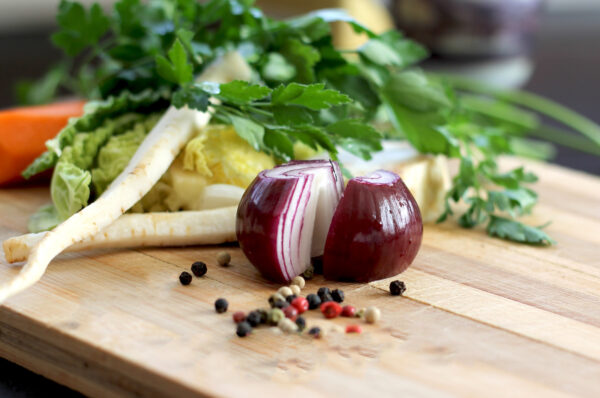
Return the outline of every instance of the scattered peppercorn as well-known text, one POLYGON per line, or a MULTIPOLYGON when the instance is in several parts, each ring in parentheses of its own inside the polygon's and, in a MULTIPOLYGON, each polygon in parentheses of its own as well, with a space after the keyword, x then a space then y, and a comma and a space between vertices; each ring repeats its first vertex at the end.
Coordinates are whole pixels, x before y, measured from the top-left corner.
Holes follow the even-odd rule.
POLYGON ((217 313, 222 313, 226 312, 228 308, 228 304, 227 300, 223 298, 220 298, 215 301, 215 309, 217 313))
POLYGON ((198 262, 194 262, 191 266, 191 270, 193 274, 197 277, 201 277, 205 275, 207 272, 207 267, 205 263, 200 261, 196 261, 198 262))
POLYGON ((245 321, 241 321, 237 326, 236 332, 237 336, 241 337, 245 337, 250 334, 252 330, 252 326, 247 322, 245 321))
POLYGON ((348 305, 347 305, 343 307, 342 310, 341 316, 346 317, 354 317, 356 313, 356 311, 355 307, 348 305))
POLYGON ((246 319, 246 317, 245 313, 241 311, 238 311, 233 314, 233 320, 236 324, 242 322, 246 319))
POLYGON ((346 328, 346 333, 358 333, 358 334, 362 333, 362 329, 360 325, 348 325, 346 328))
POLYGON ((298 285, 292 284, 294 285, 290 285, 290 288, 292 292, 292 294, 297 296, 300 295, 301 291, 301 289, 298 285))
POLYGON ((261 322, 261 316, 259 312, 257 311, 251 311, 246 317, 246 321, 253 327, 254 327, 258 326, 261 322))
POLYGON ((331 294, 330 293, 326 293, 320 296, 319 297, 322 303, 333 301, 334 301, 331 294))
POLYGON ((192 279, 192 275, 189 273, 185 271, 184 271, 180 274, 179 279, 180 283, 183 285, 188 285, 191 283, 192 279))
POLYGON ((290 333, 295 332, 298 330, 298 326, 296 324, 292 319, 284 318, 285 319, 281 319, 278 323, 278 327, 283 331, 287 333, 290 333))
POLYGON ((340 289, 336 289, 331 292, 331 295, 333 299, 333 300, 339 303, 343 302, 345 297, 344 292, 340 289))
POLYGON ((313 278, 314 274, 314 268, 311 264, 303 273, 302 275, 304 279, 309 280, 313 278))
POLYGON ((284 318, 285 318, 285 316, 282 310, 278 308, 274 308, 268 311, 268 323, 272 325, 277 325, 280 320, 284 318))
POLYGON ((319 308, 319 307, 321 304, 321 300, 318 295, 314 294, 308 294, 306 298, 308 302, 309 307, 308 307, 310 310, 319 308))
POLYGON ((313 336, 313 337, 317 339, 321 337, 321 329, 318 327, 312 327, 308 332, 308 334, 313 336))
POLYGON ((291 305, 295 307, 299 314, 301 314, 305 312, 309 307, 309 303, 307 299, 301 296, 296 298, 291 302, 291 305))
POLYGON ((284 298, 288 296, 293 294, 292 290, 287 286, 283 286, 276 292, 278 293, 284 297, 284 298))
POLYGON ((275 293, 271 295, 268 300, 269 304, 272 306, 275 301, 280 300, 285 300, 285 297, 284 297, 278 293, 275 293))
POLYGON ((378 322, 381 316, 381 313, 379 309, 375 307, 368 307, 365 312, 365 318, 366 322, 372 324, 378 322))
POLYGON ((355 316, 358 318, 363 318, 365 315, 366 309, 364 308, 362 308, 357 311, 356 312, 355 316))
POLYGON ((317 295, 320 297, 324 295, 325 294, 330 294, 331 292, 329 288, 327 287, 322 287, 318 289, 317 295))
POLYGON ((217 263, 221 266, 228 266, 231 260, 231 255, 227 252, 226 252, 223 251, 218 253, 216 259, 217 259, 217 263))
POLYGON ((287 296, 285 300, 289 303, 291 304, 294 299, 298 297, 297 295, 293 294, 289 296, 287 296))
POLYGON ((281 309, 285 308, 290 305, 289 304, 286 300, 277 300, 272 304, 272 308, 277 308, 281 309))
POLYGON ((302 316, 298 316, 295 321, 297 326, 298 326, 299 331, 303 331, 306 327, 306 321, 302 316))
POLYGON ((294 320, 296 319, 298 315, 298 311, 297 310, 294 306, 291 305, 284 308, 283 311, 286 317, 291 319, 294 320))
POLYGON ((291 282, 291 285, 295 285, 299 287, 301 289, 305 287, 305 281, 303 277, 301 276, 297 276, 293 278, 291 282))
POLYGON ((342 307, 336 302, 332 301, 328 302, 326 302, 322 304, 321 303, 320 309, 323 314, 326 318, 331 319, 336 317, 339 316, 342 311, 342 307))
POLYGON ((263 324, 266 324, 268 321, 268 314, 269 310, 263 308, 259 309, 258 309, 255 311, 259 313, 261 317, 261 321, 259 321, 263 324))
POLYGON ((389 287, 391 295, 392 295, 396 296, 401 295, 406 291, 406 287, 404 282, 402 281, 396 280, 392 282, 391 282, 389 287))

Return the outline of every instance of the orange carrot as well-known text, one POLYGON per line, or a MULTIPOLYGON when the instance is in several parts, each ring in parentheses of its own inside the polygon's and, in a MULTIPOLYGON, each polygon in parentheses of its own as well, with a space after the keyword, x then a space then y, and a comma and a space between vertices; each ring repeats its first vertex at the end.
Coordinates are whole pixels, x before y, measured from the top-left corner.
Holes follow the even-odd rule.
POLYGON ((20 173, 38 156, 45 151, 45 141, 54 137, 65 126, 70 118, 82 115, 84 102, 76 100, 45 105, 16 108, 0 111, 0 184, 16 182, 22 180, 20 173))

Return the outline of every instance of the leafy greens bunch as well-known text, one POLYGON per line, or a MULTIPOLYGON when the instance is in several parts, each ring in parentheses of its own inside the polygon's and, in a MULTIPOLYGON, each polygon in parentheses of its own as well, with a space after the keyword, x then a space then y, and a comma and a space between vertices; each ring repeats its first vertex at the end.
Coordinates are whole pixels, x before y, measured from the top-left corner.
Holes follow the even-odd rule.
MULTIPOLYGON (((147 113, 171 105, 212 111, 214 120, 233 125, 239 135, 254 147, 285 161, 294 157, 293 144, 299 141, 313 148, 327 150, 334 159, 339 146, 367 160, 380 148, 383 137, 405 139, 421 153, 440 154, 459 159, 460 168, 447 199, 447 209, 441 220, 453 213, 451 202, 465 202, 469 208, 457 219, 461 226, 470 228, 486 222, 488 234, 515 241, 536 244, 549 244, 553 240, 540 229, 519 223, 514 217, 530 212, 538 197, 526 184, 534 182, 536 177, 520 168, 507 172, 500 172, 496 159, 503 154, 522 154, 533 146, 523 136, 535 126, 523 122, 529 115, 497 100, 491 101, 487 109, 479 96, 457 94, 446 80, 428 76, 415 66, 428 55, 425 49, 396 31, 376 34, 339 10, 323 10, 281 21, 268 18, 249 0, 212 0, 202 3, 192 0, 118 0, 108 15, 97 3, 86 9, 80 3, 62 0, 57 15, 59 30, 52 37, 53 43, 65 52, 64 60, 36 83, 25 83, 18 88, 21 99, 27 103, 46 102, 65 90, 92 100, 103 100, 52 141, 47 151, 24 174, 29 176, 56 165, 62 149, 73 144, 73 130, 99 126, 128 112, 147 113), (238 51, 252 68, 251 81, 236 81, 226 84, 194 81, 196 77, 213 61, 230 51, 238 51), (330 22, 346 22, 358 33, 366 36, 367 42, 358 49, 341 50, 334 47, 330 22)), ((534 154, 544 153, 547 148, 536 145, 534 154)))

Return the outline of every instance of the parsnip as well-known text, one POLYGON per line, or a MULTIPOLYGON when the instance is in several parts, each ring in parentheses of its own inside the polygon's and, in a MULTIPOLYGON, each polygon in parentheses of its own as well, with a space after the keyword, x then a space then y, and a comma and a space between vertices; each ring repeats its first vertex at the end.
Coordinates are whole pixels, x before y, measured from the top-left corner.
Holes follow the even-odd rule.
MULTIPOLYGON (((235 241, 235 220, 237 205, 210 210, 171 212, 158 213, 126 214, 122 216, 95 235, 68 247, 66 251, 77 251, 98 248, 114 248, 164 246, 180 246, 217 244, 235 241)), ((49 232, 27 234, 11 238, 3 242, 3 247, 6 259, 10 263, 26 261, 31 251, 49 232)))
MULTIPOLYGON (((178 110, 171 106, 165 114, 144 140, 123 172, 118 176, 104 193, 94 202, 69 218, 44 236, 32 250, 28 260, 18 275, 11 280, 0 285, 0 303, 32 285, 40 279, 52 259, 71 245, 93 236, 113 222, 144 196, 166 171, 185 143, 191 139, 196 127, 203 127, 209 122, 210 114, 191 110, 186 108, 178 110)), ((238 67, 245 62, 238 53, 230 53, 209 67, 199 79, 204 81, 225 82, 236 78, 243 79, 247 78, 248 68, 238 67), (227 63, 235 64, 238 68, 232 69, 227 63)))

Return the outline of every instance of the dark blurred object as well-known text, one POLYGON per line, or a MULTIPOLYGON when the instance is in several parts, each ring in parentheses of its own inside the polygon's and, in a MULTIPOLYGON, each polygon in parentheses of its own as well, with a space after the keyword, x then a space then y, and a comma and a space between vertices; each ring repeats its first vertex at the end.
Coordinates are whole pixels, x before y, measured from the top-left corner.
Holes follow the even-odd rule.
POLYGON ((428 47, 434 55, 446 58, 476 59, 515 56, 527 53, 530 47, 532 34, 534 32, 543 1, 539 0, 391 0, 390 10, 399 29, 428 47))

